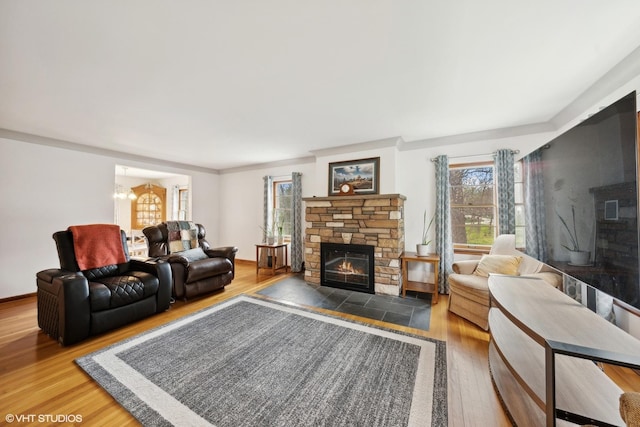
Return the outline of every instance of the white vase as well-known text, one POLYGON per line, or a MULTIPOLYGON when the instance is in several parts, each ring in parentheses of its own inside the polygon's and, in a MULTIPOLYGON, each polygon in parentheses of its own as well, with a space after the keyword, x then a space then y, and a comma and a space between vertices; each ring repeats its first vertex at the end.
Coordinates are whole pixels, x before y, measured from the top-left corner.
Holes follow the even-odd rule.
POLYGON ((569 262, 571 265, 582 266, 590 264, 590 252, 588 251, 570 251, 569 254, 570 258, 570 262, 569 262))
POLYGON ((429 245, 421 244, 417 244, 416 247, 416 251, 418 256, 428 256, 430 252, 430 247, 429 245))
POLYGON ((267 239, 267 244, 269 245, 273 245, 275 242, 275 236, 268 236, 267 239))

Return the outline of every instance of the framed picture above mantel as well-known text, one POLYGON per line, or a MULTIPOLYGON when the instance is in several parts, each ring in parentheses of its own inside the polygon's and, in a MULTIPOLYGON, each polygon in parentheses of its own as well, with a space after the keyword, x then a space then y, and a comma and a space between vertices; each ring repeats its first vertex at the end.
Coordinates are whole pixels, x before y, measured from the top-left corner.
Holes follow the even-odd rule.
POLYGON ((371 158, 347 161, 329 163, 328 196, 362 194, 379 194, 379 179, 380 157, 371 158))

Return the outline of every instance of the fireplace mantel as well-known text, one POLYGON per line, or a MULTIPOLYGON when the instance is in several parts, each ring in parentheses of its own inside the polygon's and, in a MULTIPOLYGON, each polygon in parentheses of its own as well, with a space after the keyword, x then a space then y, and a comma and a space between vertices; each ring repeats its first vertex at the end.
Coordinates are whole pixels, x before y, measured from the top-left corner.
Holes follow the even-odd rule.
POLYGON ((356 194, 354 195, 323 196, 319 197, 315 196, 303 198, 302 200, 306 202, 311 201, 327 201, 344 200, 381 199, 397 199, 406 200, 406 196, 399 194, 374 194, 360 195, 356 194))
POLYGON ((306 226, 305 233, 305 280, 310 283, 321 284, 321 243, 348 243, 358 245, 369 245, 374 247, 375 269, 375 293, 382 294, 399 295, 401 282, 400 256, 404 249, 405 242, 404 223, 404 204, 406 197, 400 194, 372 194, 367 195, 352 195, 304 198, 306 210, 305 215, 306 226))

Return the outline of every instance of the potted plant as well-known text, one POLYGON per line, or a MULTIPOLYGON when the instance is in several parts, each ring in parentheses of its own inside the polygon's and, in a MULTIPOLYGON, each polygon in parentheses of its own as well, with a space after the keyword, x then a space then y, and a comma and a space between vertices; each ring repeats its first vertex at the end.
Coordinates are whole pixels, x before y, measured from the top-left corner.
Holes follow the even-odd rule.
POLYGON ((274 214, 277 218, 277 227, 278 233, 277 238, 278 244, 280 244, 284 243, 284 236, 283 232, 284 224, 284 215, 278 209, 274 214))
POLYGON ((557 212, 556 212, 569 237, 569 245, 562 244, 563 247, 569 251, 570 263, 572 265, 588 265, 590 260, 590 251, 585 251, 580 248, 576 227, 575 214, 575 206, 572 205, 571 209, 572 211, 572 219, 573 231, 562 216, 557 212))
POLYGON ((270 225, 272 226, 266 228, 261 226, 260 227, 263 231, 264 235, 264 239, 266 239, 266 243, 269 245, 273 245, 275 242, 276 237, 275 234, 275 224, 270 225))
POLYGON ((430 251, 429 247, 431 242, 428 235, 429 235, 430 227, 432 226, 435 216, 435 214, 431 216, 431 218, 427 223, 427 212, 425 209, 423 217, 423 231, 422 236, 421 243, 416 245, 417 256, 427 256, 430 251))

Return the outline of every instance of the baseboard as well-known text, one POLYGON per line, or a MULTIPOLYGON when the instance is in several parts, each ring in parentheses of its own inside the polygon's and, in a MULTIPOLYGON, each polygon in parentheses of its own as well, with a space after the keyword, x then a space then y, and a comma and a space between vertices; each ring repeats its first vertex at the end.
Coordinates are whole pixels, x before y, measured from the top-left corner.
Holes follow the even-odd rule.
POLYGON ((0 298, 0 304, 6 302, 7 302, 24 299, 37 296, 35 292, 33 293, 13 296, 5 298, 0 298))

